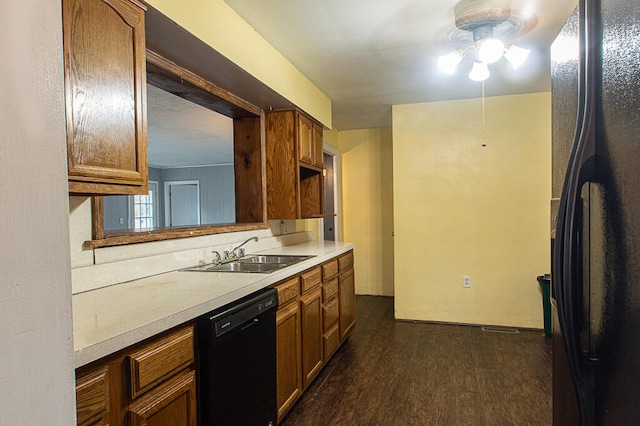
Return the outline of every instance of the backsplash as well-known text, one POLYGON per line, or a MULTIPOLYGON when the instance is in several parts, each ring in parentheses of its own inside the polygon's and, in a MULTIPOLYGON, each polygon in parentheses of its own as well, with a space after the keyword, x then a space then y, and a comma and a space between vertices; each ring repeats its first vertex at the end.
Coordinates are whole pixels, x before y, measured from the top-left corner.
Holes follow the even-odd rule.
POLYGON ((313 238, 310 231, 296 232, 296 220, 286 221, 284 228, 279 220, 270 222, 270 229, 255 230, 230 233, 109 247, 87 250, 82 248, 84 241, 91 239, 91 203, 89 197, 70 197, 70 230, 72 277, 72 290, 74 294, 167 272, 203 263, 210 263, 213 259, 213 249, 221 253, 225 250, 230 250, 250 237, 258 236, 258 242, 251 242, 246 245, 247 254, 308 241, 313 238), (279 235, 285 227, 288 233, 279 235))

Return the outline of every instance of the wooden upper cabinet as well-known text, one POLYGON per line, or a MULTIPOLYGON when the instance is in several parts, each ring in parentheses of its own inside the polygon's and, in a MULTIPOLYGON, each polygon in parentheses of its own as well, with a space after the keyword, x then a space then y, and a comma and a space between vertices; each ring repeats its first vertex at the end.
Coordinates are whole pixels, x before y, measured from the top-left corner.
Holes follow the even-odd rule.
POLYGON ((313 159, 314 157, 313 165, 321 169, 325 168, 324 167, 324 158, 323 135, 323 127, 315 123, 313 125, 313 138, 314 142, 313 144, 314 154, 313 159))
POLYGON ((298 158, 301 163, 309 164, 313 165, 315 156, 314 141, 313 124, 311 120, 297 113, 298 121, 298 158))
POLYGON ((321 170, 324 166, 323 161, 323 128, 318 124, 313 122, 308 118, 303 115, 298 113, 297 115, 298 123, 298 158, 300 163, 320 168, 321 170))
POLYGON ((135 0, 63 0, 63 27, 65 82, 69 193, 102 195, 117 194, 143 194, 147 192, 148 177, 146 104, 145 23, 145 6, 135 0))
POLYGON ((294 219, 299 218, 299 190, 298 186, 299 174, 295 153, 295 140, 294 133, 295 129, 294 116, 294 111, 284 111, 265 114, 266 136, 265 142, 266 148, 267 211, 267 219, 294 219))
POLYGON ((266 134, 267 219, 295 219, 317 217, 324 213, 324 204, 322 126, 296 110, 269 112, 265 114, 266 134))

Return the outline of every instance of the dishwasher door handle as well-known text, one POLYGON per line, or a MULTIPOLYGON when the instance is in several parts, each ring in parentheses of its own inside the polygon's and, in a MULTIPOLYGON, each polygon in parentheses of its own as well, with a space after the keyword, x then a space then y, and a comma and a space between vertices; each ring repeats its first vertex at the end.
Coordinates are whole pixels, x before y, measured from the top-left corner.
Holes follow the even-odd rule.
POLYGON ((244 324, 241 328, 241 330, 245 330, 259 322, 259 318, 255 317, 257 318, 253 318, 250 322, 244 324))

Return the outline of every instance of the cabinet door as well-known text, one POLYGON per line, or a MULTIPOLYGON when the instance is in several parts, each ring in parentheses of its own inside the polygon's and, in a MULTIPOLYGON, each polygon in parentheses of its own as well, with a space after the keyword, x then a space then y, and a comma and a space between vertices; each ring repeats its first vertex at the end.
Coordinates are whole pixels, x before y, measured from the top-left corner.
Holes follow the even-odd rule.
POLYGON ((109 368, 105 365, 95 371, 76 379, 76 397, 77 425, 82 426, 98 424, 106 425, 110 423, 109 417, 110 407, 109 374, 109 368))
POLYGON ((301 163, 312 165, 314 164, 316 154, 314 140, 314 130, 312 121, 298 113, 298 158, 301 163))
POLYGON ((321 292, 321 288, 317 287, 307 295, 303 295, 300 300, 301 312, 302 346, 303 388, 306 388, 321 369, 323 365, 323 343, 321 292))
POLYGON ((66 113, 69 192, 84 194, 146 194, 148 178, 147 163, 146 83, 144 6, 133 0, 63 0, 63 32, 66 99, 66 113))
POLYGON ((265 138, 266 154, 267 213, 268 219, 295 219, 300 217, 299 200, 299 173, 295 156, 294 117, 294 111, 279 111, 265 114, 266 140, 265 138))
POLYGON ((276 369, 277 381, 277 412, 278 422, 282 419, 287 412, 300 396, 302 392, 301 365, 301 344, 300 327, 299 306, 297 301, 286 307, 278 310, 276 314, 276 338, 277 342, 276 353, 277 365, 276 369))
POLYGON ((314 122, 313 127, 313 147, 314 151, 313 160, 313 165, 320 168, 324 168, 324 161, 323 138, 323 128, 314 122))
POLYGON ((339 322, 340 330, 340 340, 343 341, 353 329, 355 326, 356 317, 355 294, 355 290, 354 269, 351 268, 339 274, 339 294, 340 316, 339 322))
POLYGON ((185 371, 150 391, 130 406, 129 411, 130 426, 163 426, 167 425, 178 426, 197 426, 196 399, 196 380, 194 371, 185 371))

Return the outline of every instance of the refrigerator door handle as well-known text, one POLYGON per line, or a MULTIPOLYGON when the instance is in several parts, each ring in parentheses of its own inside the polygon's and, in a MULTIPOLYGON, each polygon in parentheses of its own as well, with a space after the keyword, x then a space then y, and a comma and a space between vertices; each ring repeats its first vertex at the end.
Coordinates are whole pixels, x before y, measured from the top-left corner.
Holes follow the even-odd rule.
POLYGON ((597 130, 597 112, 599 95, 597 91, 600 86, 598 41, 600 33, 599 23, 599 2, 595 0, 580 0, 580 29, 583 33, 581 39, 578 115, 572 150, 565 178, 558 216, 557 233, 555 242, 552 277, 558 309, 558 316, 566 353, 578 400, 582 425, 595 425, 594 399, 595 383, 593 361, 585 355, 580 338, 580 318, 582 311, 582 300, 577 300, 579 286, 583 285, 577 272, 583 265, 577 265, 580 240, 578 236, 582 225, 578 210, 581 191, 585 183, 595 181, 595 169, 597 130))

